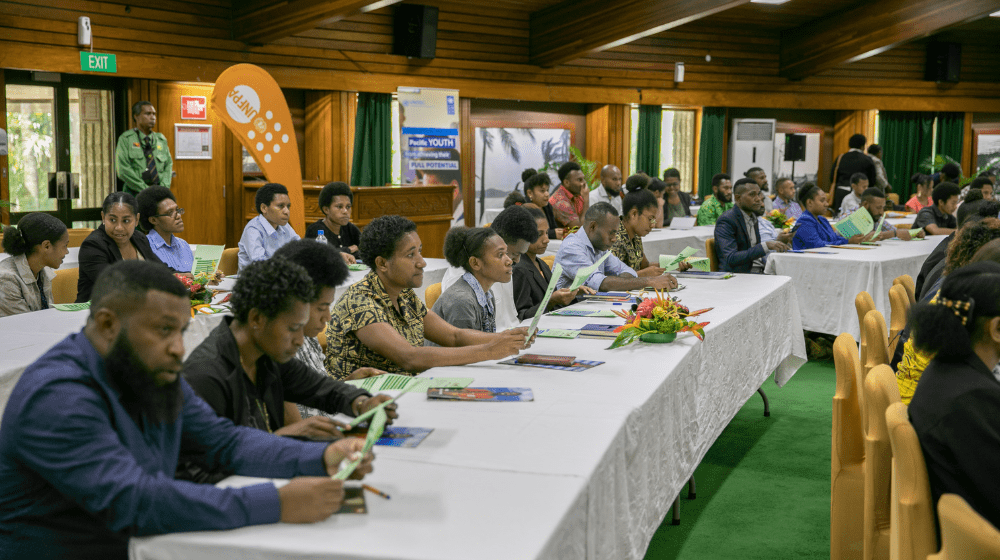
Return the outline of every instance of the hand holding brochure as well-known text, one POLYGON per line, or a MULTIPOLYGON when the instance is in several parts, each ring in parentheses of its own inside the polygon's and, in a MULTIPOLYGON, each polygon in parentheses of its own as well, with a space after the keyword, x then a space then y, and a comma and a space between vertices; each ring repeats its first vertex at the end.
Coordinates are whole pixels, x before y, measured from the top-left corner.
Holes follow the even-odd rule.
POLYGON ((874 220, 868 211, 862 207, 837 223, 833 226, 836 231, 845 238, 849 238, 855 235, 866 235, 874 230, 874 220))
MULTIPOLYGON (((537 326, 541 317, 545 312, 552 294, 555 289, 558 280, 561 276, 562 270, 560 263, 555 263, 552 273, 550 281, 548 285, 544 296, 529 327, 527 334, 527 339, 530 339, 537 329, 537 326)), ((579 272, 577 277, 579 280, 579 272)))
POLYGON ((203 273, 213 275, 216 271, 225 247, 224 245, 212 245, 198 244, 194 252, 194 259, 191 272, 194 274, 203 273))
MULTIPOLYGON (((592 265, 579 269, 572 284, 568 287, 570 291, 575 290, 584 284, 589 279, 591 275, 599 269, 605 260, 611 256, 611 252, 609 251, 592 265)), ((557 276, 553 271, 553 277, 557 276)))
POLYGON ((686 247, 675 258, 668 255, 659 255, 659 266, 669 272, 678 268, 679 264, 683 261, 697 253, 698 249, 690 247, 686 247))

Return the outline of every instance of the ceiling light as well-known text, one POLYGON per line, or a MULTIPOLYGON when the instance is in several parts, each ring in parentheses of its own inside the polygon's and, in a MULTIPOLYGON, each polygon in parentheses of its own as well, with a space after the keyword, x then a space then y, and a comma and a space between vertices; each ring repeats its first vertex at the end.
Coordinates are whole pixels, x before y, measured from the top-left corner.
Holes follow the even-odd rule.
MULTIPOLYGON (((1000 17, 1000 11, 989 14, 991 15, 989 16, 991 17, 1000 17)), ((755 0, 750 0, 753 1, 755 0)))
POLYGON ((751 3, 768 4, 773 5, 777 5, 784 4, 790 0, 751 0, 751 3))

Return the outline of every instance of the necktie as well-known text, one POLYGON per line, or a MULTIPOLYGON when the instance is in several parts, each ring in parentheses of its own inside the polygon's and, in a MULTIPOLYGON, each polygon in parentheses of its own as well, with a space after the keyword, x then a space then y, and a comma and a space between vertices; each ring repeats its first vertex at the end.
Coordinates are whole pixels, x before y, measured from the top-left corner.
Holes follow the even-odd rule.
POLYGON ((143 173, 143 178, 147 185, 159 185, 158 174, 153 154, 153 146, 151 137, 147 137, 143 145, 143 151, 146 162, 146 169, 143 173))

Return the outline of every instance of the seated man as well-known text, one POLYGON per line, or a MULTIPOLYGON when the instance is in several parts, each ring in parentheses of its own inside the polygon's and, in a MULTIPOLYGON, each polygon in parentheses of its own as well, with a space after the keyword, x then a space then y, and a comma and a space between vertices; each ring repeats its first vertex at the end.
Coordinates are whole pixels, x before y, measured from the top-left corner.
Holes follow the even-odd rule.
POLYGON ((767 179, 766 171, 759 167, 752 167, 744 172, 744 176, 754 181, 759 186, 762 196, 765 214, 770 213, 773 208, 773 201, 769 189, 769 185, 767 179))
POLYGON ((933 204, 920 210, 913 225, 914 228, 923 228, 928 235, 947 235, 953 233, 957 226, 956 218, 952 215, 957 208, 960 191, 959 187, 954 183, 944 182, 935 187, 932 193, 933 204))
MULTIPOLYGON (((551 278, 550 266, 538 256, 545 253, 549 242, 547 231, 548 223, 545 214, 535 207, 528 210, 535 219, 539 235, 538 239, 532 243, 513 268, 513 283, 519 321, 534 317, 543 299, 551 278)), ((579 292, 594 293, 589 287, 582 286, 573 292, 567 289, 555 290, 550 297, 546 311, 569 305, 573 302, 579 292)))
MULTIPOLYGON (((876 187, 870 187, 863 192, 861 199, 861 208, 864 208, 870 215, 876 226, 877 226, 885 211, 886 201, 885 195, 882 190, 876 187)), ((908 229, 904 228, 896 228, 886 221, 883 221, 881 231, 872 233, 871 238, 872 241, 879 241, 896 237, 903 240, 910 240, 911 236, 908 229)), ((920 238, 925 237, 925 231, 921 230, 914 236, 920 238)), ((848 203, 846 197, 842 208, 848 203)))
MULTIPOLYGON (((918 300, 929 285, 926 280, 931 273, 945 258, 951 242, 955 237, 954 231, 949 236, 942 240, 928 256, 922 265, 915 282, 915 293, 918 300)), ((977 221, 987 217, 998 217, 1000 213, 1000 202, 981 200, 962 205, 957 211, 957 224, 959 228, 963 227, 966 223, 973 219, 977 221)))
POLYGON ((564 228, 569 228, 580 226, 582 217, 589 204, 589 193, 585 177, 579 164, 572 161, 563 164, 558 170, 558 174, 561 184, 551 195, 549 201, 553 208, 556 219, 559 225, 564 228))
POLYGON ((184 231, 183 208, 179 208, 174 195, 170 189, 159 185, 153 185, 141 191, 136 197, 140 224, 145 232, 152 250, 163 263, 178 272, 191 272, 194 258, 192 251, 187 242, 173 235, 184 231))
POLYGON ((734 190, 736 206, 722 214, 716 224, 714 234, 720 271, 747 273, 763 273, 763 258, 772 251, 784 252, 789 249, 787 243, 791 238, 791 232, 784 232, 779 235, 777 240, 762 242, 757 218, 764 214, 763 196, 756 181, 748 178, 737 180, 734 190))
POLYGON ((259 215, 247 222, 239 243, 238 261, 240 271, 252 262, 269 259, 276 250, 286 243, 300 237, 288 223, 290 215, 290 200, 286 186, 274 183, 268 183, 259 188, 255 196, 255 204, 259 215))
POLYGON ((680 191, 681 178, 679 169, 669 168, 664 171, 663 182, 666 188, 663 196, 658 199, 658 206, 656 220, 656 227, 668 227, 674 217, 690 217, 691 196, 687 193, 680 191))
MULTIPOLYGON (((500 333, 490 334, 451 326, 433 311, 429 311, 412 289, 421 286, 426 263, 421 256, 422 245, 414 223, 400 216, 388 215, 376 218, 363 229, 360 248, 362 259, 372 268, 363 280, 349 287, 334 307, 327 331, 326 368, 329 374, 342 380, 360 367, 373 367, 390 372, 416 374, 432 367, 467 364, 485 360, 501 359, 517 353, 528 346, 526 339, 527 328, 518 328, 500 333), (425 338, 443 347, 424 347, 425 338)), ((507 210, 527 210, 516 206, 507 210)))
MULTIPOLYGON (((536 224, 527 208, 515 205, 504 209, 491 223, 490 228, 499 235, 507 247, 507 254, 516 265, 521 255, 537 238, 536 224)), ((494 283, 490 289, 494 297, 496 328, 501 332, 515 327, 519 324, 512 282, 494 283)), ((464 276, 467 271, 459 266, 451 266, 444 274, 441 285, 443 293, 464 276)))
POLYGON ((851 177, 851 193, 845 196, 841 203, 840 211, 836 219, 839 220, 848 216, 861 207, 861 198, 863 194, 869 187, 869 182, 867 176, 863 173, 854 173, 851 177))
POLYGON ((355 264, 358 253, 358 245, 360 237, 360 229, 351 222, 353 195, 351 188, 345 182, 335 181, 324 186, 320 193, 318 203, 324 218, 306 227, 305 239, 316 239, 321 231, 328 244, 340 251, 344 261, 349 264, 355 264))
MULTIPOLYGON (((231 296, 233 317, 226 317, 191 354, 184 363, 182 373, 185 379, 219 416, 229 419, 235 424, 282 435, 328 438, 340 437, 339 432, 327 418, 317 417, 287 424, 284 413, 284 401, 302 404, 330 413, 340 412, 354 417, 389 399, 386 395, 374 398, 366 391, 323 375, 294 358, 303 340, 303 329, 309 321, 310 305, 316 298, 315 287, 304 268, 282 257, 250 264, 241 271, 231 296)), ((207 468, 205 458, 197 454, 186 454, 185 459, 193 463, 177 474, 199 482, 216 482, 230 473, 207 468)))
POLYGON ((802 214, 802 208, 795 199, 795 185, 793 180, 789 178, 779 178, 775 187, 777 195, 773 202, 774 208, 782 212, 787 218, 796 219, 802 214))
POLYGON ((714 225, 722 214, 733 207, 732 196, 732 185, 731 178, 725 174, 721 173, 715 175, 712 179, 712 196, 704 201, 697 214, 696 226, 714 225))
MULTIPOLYGON (((10 395, 0 429, 0 558, 62 559, 67 558, 127 558, 129 537, 181 531, 221 530, 259 524, 320 521, 339 509, 343 496, 342 483, 330 479, 344 459, 362 450, 361 439, 344 439, 331 444, 298 442, 238 426, 217 416, 180 376, 184 351, 182 333, 190 320, 190 302, 187 290, 165 266, 129 259, 106 267, 95 283, 87 322, 83 330, 62 340, 26 369, 10 395), (173 480, 181 448, 199 447, 210 464, 247 476, 294 479, 279 490, 271 482, 240 488, 221 488, 173 480)), ((354 474, 371 473, 370 454, 354 474)))
POLYGON ((592 204, 598 202, 607 202, 611 204, 620 212, 622 204, 622 175, 620 169, 614 165, 610 164, 605 166, 601 169, 600 176, 601 185, 597 187, 590 192, 590 201, 592 204))
MULTIPOLYGON (((589 208, 584 217, 584 223, 580 230, 566 237, 556 256, 555 263, 561 265, 563 270, 556 288, 569 288, 580 270, 596 263, 611 249, 617 238, 620 222, 617 212, 609 203, 597 203, 589 208)), ((677 285, 676 279, 670 274, 639 278, 635 271, 612 254, 607 257, 583 284, 597 291, 616 291, 639 290, 648 287, 659 289, 674 289, 677 285)))

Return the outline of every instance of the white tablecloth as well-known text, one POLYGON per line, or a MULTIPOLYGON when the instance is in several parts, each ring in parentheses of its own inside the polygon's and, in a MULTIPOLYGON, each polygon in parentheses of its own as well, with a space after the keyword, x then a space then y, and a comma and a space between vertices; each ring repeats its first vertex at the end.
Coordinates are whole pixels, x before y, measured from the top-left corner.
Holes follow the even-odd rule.
MULTIPOLYGON (((685 230, 675 230, 667 228, 656 229, 642 239, 644 252, 650 263, 658 263, 659 255, 676 255, 689 246, 698 250, 695 256, 706 256, 705 243, 707 239, 714 237, 714 225, 712 226, 699 226, 685 230)), ((545 255, 556 254, 561 244, 561 240, 551 240, 545 255)))
POLYGON ((849 332, 858 340, 860 332, 854 301, 860 291, 869 291, 877 308, 888 322, 890 315, 888 291, 896 277, 907 274, 915 279, 926 257, 947 236, 931 236, 921 241, 887 240, 868 250, 821 248, 817 250, 836 254, 814 254, 772 253, 768 258, 764 272, 793 278, 802 314, 802 326, 807 330, 834 335, 849 332))
MULTIPOLYGON (((782 386, 806 359, 795 289, 786 277, 740 275, 727 281, 685 280, 688 288, 678 294, 690 308, 716 307, 702 318, 712 323, 702 344, 687 333, 667 345, 638 344, 612 351, 605 350, 611 341, 539 339, 531 351, 607 362, 582 373, 481 363, 469 366, 431 369, 426 375, 475 377, 475 386, 531 387, 536 401, 525 403, 463 403, 430 401, 418 393, 401 397, 399 425, 435 429, 417 449, 378 448, 375 471, 365 481, 392 494, 390 502, 368 495, 368 515, 335 517, 314 525, 272 525, 225 532, 184 533, 132 540, 132 558, 210 560, 221 558, 425 559, 458 560, 481 558, 640 559, 672 502, 718 435, 741 407, 776 369, 776 382, 782 386)), ((578 328, 588 322, 620 324, 621 320, 546 316, 541 328, 578 328)), ((587 303, 579 307, 612 309, 612 305, 587 303)))

